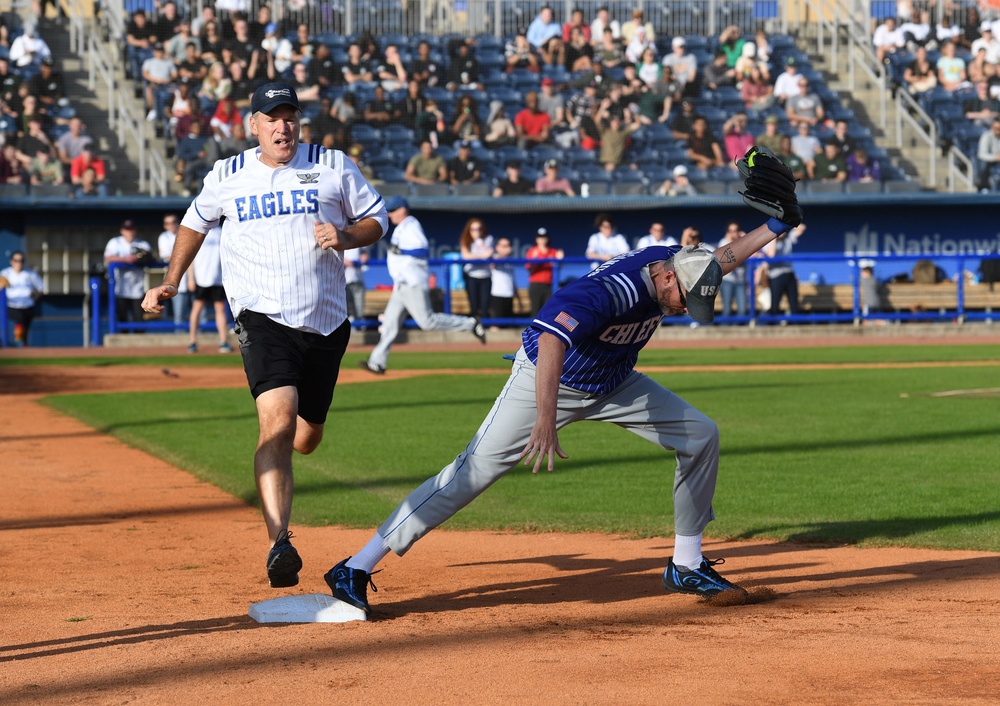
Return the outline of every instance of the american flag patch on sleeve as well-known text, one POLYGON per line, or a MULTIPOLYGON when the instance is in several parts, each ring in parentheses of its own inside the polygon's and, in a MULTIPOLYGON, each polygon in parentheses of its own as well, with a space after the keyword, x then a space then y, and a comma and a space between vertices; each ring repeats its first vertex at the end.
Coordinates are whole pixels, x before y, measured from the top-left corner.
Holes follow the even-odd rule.
POLYGON ((555 318, 555 322, 571 332, 579 325, 579 322, 567 313, 565 312, 560 312, 555 318))

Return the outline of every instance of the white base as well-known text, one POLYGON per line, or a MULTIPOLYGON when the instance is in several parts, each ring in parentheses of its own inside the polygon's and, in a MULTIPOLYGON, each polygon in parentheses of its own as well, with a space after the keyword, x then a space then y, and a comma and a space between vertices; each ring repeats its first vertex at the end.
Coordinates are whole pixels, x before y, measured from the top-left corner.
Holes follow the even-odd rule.
POLYGON ((302 594, 282 597, 251 604, 248 613, 249 617, 260 623, 337 623, 368 619, 364 611, 325 594, 302 594))

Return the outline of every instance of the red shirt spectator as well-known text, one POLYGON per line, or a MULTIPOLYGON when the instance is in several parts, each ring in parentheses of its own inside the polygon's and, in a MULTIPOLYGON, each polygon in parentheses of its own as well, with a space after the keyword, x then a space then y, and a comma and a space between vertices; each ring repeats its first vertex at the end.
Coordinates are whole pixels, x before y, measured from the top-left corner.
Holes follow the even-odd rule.
POLYGON ((243 120, 233 98, 229 96, 220 101, 210 121, 210 125, 218 139, 228 138, 232 136, 232 128, 238 124, 242 124, 243 120))
POLYGON ((520 147, 528 147, 548 141, 551 122, 549 114, 538 109, 538 96, 536 92, 532 91, 525 96, 525 103, 527 107, 519 112, 515 118, 514 123, 520 147))
POLYGON ((106 178, 106 171, 104 162, 93 154, 89 146, 84 148, 81 154, 72 160, 70 167, 70 177, 73 184, 79 185, 82 181, 82 175, 87 168, 93 168, 95 172, 96 178, 98 183, 104 182, 106 178))

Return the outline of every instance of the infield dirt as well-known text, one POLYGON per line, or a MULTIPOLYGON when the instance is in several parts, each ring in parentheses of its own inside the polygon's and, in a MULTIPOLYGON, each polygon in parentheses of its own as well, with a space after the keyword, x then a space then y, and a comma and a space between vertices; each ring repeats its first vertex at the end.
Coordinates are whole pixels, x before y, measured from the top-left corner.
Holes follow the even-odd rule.
MULTIPOLYGON (((672 547, 669 539, 628 540, 611 536, 435 531, 402 559, 390 555, 375 579, 374 620, 367 623, 263 626, 247 618, 248 604, 281 595, 266 585, 263 568, 267 540, 257 510, 182 471, 40 405, 39 395, 57 392, 243 386, 242 370, 183 368, 174 378, 153 367, 130 366, 113 368, 0 368, 0 476, 5 496, 0 554, 0 704, 330 704, 660 704, 666 702, 738 704, 995 704, 1000 690, 997 590, 1000 556, 981 552, 884 549, 707 541, 706 555, 726 557, 725 575, 750 587, 770 587, 777 595, 767 603, 719 608, 661 590, 660 573, 672 547)), ((323 571, 368 540, 371 531, 293 526, 305 565, 300 585, 284 592, 324 593, 323 571)), ((342 382, 349 383, 356 372, 344 369, 342 382)))

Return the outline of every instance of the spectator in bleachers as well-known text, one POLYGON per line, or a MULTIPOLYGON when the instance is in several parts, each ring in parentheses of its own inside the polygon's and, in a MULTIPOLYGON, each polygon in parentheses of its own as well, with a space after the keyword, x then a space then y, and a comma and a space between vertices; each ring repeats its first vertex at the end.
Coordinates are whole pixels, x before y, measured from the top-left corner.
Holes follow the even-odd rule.
POLYGON ((631 141, 631 134, 642 127, 639 121, 627 122, 608 110, 608 105, 611 99, 605 98, 595 118, 600 133, 600 148, 598 159, 606 171, 611 172, 624 164, 627 151, 631 141))
POLYGON ((401 103, 399 119, 400 123, 411 130, 415 128, 417 116, 425 111, 426 98, 424 97, 422 87, 418 79, 411 74, 411 79, 408 83, 407 88, 407 92, 401 103))
POLYGON ((462 43, 457 46, 456 53, 452 58, 445 77, 446 89, 453 91, 460 89, 481 89, 481 75, 479 62, 468 44, 462 43))
POLYGON ((141 74, 145 84, 145 94, 146 106, 148 111, 147 120, 151 122, 160 118, 164 117, 164 106, 173 91, 173 83, 177 78, 176 68, 172 61, 166 58, 163 43, 157 43, 153 45, 153 53, 152 57, 143 62, 141 74))
POLYGON ((517 69, 524 69, 535 72, 540 72, 540 65, 538 57, 523 31, 518 31, 513 40, 507 42, 504 49, 505 63, 507 72, 511 72, 517 69))
POLYGON ((633 32, 631 41, 625 45, 624 57, 627 62, 637 63, 641 58, 643 53, 648 49, 656 50, 655 44, 648 34, 644 26, 640 26, 633 32))
POLYGON ((565 67, 566 63, 566 56, 565 45, 560 37, 552 37, 549 41, 544 44, 538 49, 538 53, 542 69, 551 69, 557 67, 565 67))
POLYGON ((617 117, 626 123, 632 122, 634 117, 630 109, 630 102, 625 96, 623 88, 620 83, 611 83, 608 88, 605 98, 601 101, 601 105, 605 106, 609 116, 617 117))
MULTIPOLYGON (((804 181, 808 176, 808 170, 805 162, 792 148, 792 144, 790 136, 786 135, 780 135, 779 142, 779 147, 775 152, 793 174, 794 178, 804 181)), ((810 162, 814 161, 815 155, 813 157, 810 162)))
POLYGON ((446 136, 448 142, 464 141, 473 142, 478 146, 482 137, 482 126, 479 119, 477 106, 473 96, 466 94, 460 97, 455 107, 455 116, 446 136))
POLYGON ((777 100, 781 105, 785 105, 787 99, 791 96, 798 95, 799 93, 798 83, 801 76, 798 71, 798 62, 795 56, 788 56, 785 61, 785 69, 777 78, 775 82, 774 93, 777 100))
POLYGON ((759 61, 756 55, 756 44, 748 42, 744 45, 742 54, 734 68, 737 84, 739 86, 750 77, 751 72, 755 69, 759 71, 765 82, 770 82, 770 71, 766 62, 759 61))
POLYGON ((49 114, 65 96, 65 90, 64 81, 61 73, 54 70, 52 56, 41 59, 39 72, 28 81, 28 92, 37 99, 39 107, 49 114))
POLYGON ((923 47, 918 47, 915 52, 914 60, 905 68, 903 76, 903 82, 908 92, 912 95, 917 96, 926 92, 937 86, 937 74, 936 69, 927 58, 927 49, 923 47))
POLYGON ((34 22, 26 22, 23 27, 23 33, 12 41, 9 50, 9 59, 16 67, 23 68, 38 65, 44 59, 51 56, 51 51, 45 40, 38 35, 36 26, 34 22))
POLYGON ((805 166, 807 174, 811 176, 814 163, 817 157, 823 150, 822 146, 818 138, 812 134, 810 127, 807 123, 800 123, 797 127, 797 134, 791 138, 791 149, 801 159, 805 166))
POLYGON ((364 120, 373 127, 381 129, 397 119, 399 111, 394 101, 388 97, 382 85, 376 85, 372 98, 364 107, 364 120))
POLYGON ((330 117, 340 123, 344 132, 349 133, 350 126, 358 119, 358 113, 355 94, 351 92, 346 92, 333 101, 330 117))
POLYGON ((471 184, 481 181, 481 168, 478 161, 471 153, 472 143, 467 140, 461 140, 457 143, 456 155, 447 162, 448 180, 451 184, 471 184))
POLYGON ((364 159, 365 147, 359 143, 355 143, 345 150, 345 153, 348 157, 354 163, 369 182, 370 183, 378 183, 377 175, 374 169, 364 159))
POLYGON ((576 8, 571 11, 570 19, 562 25, 562 37, 565 44, 570 44, 573 29, 579 29, 584 40, 588 44, 592 42, 591 27, 585 23, 583 10, 576 8))
POLYGON ((637 64, 629 64, 635 66, 637 75, 645 84, 650 91, 658 92, 662 92, 662 83, 663 67, 657 59, 655 50, 651 47, 647 47, 642 54, 637 64))
POLYGON ((965 118, 983 127, 989 127, 995 118, 1000 117, 1000 100, 989 95, 988 85, 984 80, 975 85, 976 95, 962 102, 962 110, 965 118))
POLYGON ((970 53, 974 56, 982 49, 986 51, 985 62, 996 65, 1000 62, 1000 39, 994 37, 991 25, 984 23, 982 27, 980 37, 971 44, 970 53))
POLYGON ((553 132, 558 131, 569 130, 566 119, 566 107, 565 100, 561 93, 556 92, 554 79, 546 77, 541 80, 538 102, 538 109, 548 114, 550 121, 550 127, 553 132))
POLYGON ((256 19, 252 20, 248 20, 248 33, 252 41, 259 46, 265 39, 268 25, 272 24, 273 20, 270 6, 265 3, 258 8, 256 19))
POLYGON ((235 128, 243 125, 243 119, 232 97, 226 97, 218 103, 216 109, 210 119, 209 123, 214 137, 218 142, 231 137, 235 128))
POLYGON ((76 186, 73 194, 75 198, 101 197, 102 198, 107 196, 107 189, 106 185, 98 180, 97 173, 93 167, 87 167, 81 175, 79 184, 76 186))
POLYGON ((244 124, 241 122, 238 124, 233 125, 230 136, 221 138, 217 142, 217 149, 218 159, 223 159, 234 156, 248 149, 250 145, 247 139, 244 124))
POLYGON ((586 249, 585 256, 592 261, 592 269, 596 269, 599 264, 607 261, 619 255, 631 251, 628 242, 622 234, 616 232, 616 227, 613 218, 608 213, 599 213, 595 220, 595 226, 598 230, 590 236, 586 249))
POLYGON ((812 128, 822 124, 825 120, 825 112, 821 98, 811 90, 810 81, 804 76, 800 76, 798 82, 798 94, 787 98, 785 103, 787 118, 793 128, 804 123, 812 128))
MULTIPOLYGON (((303 63, 299 62, 294 64, 292 70, 292 77, 290 83, 296 92, 296 95, 300 103, 308 103, 317 101, 321 98, 320 84, 311 82, 307 66, 303 63)), ((375 89, 376 97, 382 88, 380 85, 376 85, 375 89)), ((384 100, 384 89, 381 96, 384 100)), ((380 100, 377 96, 375 100, 380 100)))
POLYGON ((948 13, 942 13, 938 22, 935 27, 934 36, 939 46, 946 41, 954 41, 960 46, 962 45, 958 41, 962 35, 961 27, 954 23, 948 13))
POLYGON ((878 25, 874 31, 872 41, 876 56, 876 60, 880 65, 888 62, 888 56, 895 53, 905 47, 905 39, 902 33, 896 25, 895 17, 886 17, 882 24, 878 25))
POLYGON ((626 63, 623 68, 623 75, 621 79, 618 83, 621 86, 623 98, 630 106, 637 106, 641 100, 642 96, 651 90, 643 80, 638 76, 636 64, 626 63))
POLYGON ((155 41, 166 45, 177 32, 180 24, 182 20, 179 16, 176 5, 172 0, 168 0, 160 5, 160 10, 154 19, 150 21, 153 36, 155 37, 155 41))
POLYGON ((516 143, 516 130, 512 121, 506 116, 503 101, 495 100, 490 103, 490 112, 487 120, 486 133, 483 138, 483 143, 486 148, 492 149, 516 143))
MULTIPOLYGON (((8 56, 0 54, 0 106, 5 106, 17 97, 17 90, 22 82, 21 76, 10 69, 8 56)), ((11 115, 8 111, 6 114, 11 115)))
POLYGON ((688 170, 686 166, 682 164, 675 165, 671 172, 671 176, 664 180, 654 193, 658 196, 671 197, 697 195, 698 191, 694 185, 690 180, 688 170))
POLYGON ((620 42, 621 38, 621 25, 617 20, 611 19, 608 6, 602 6, 598 8, 595 18, 591 23, 590 27, 591 33, 591 41, 596 44, 603 41, 604 34, 606 30, 610 30, 612 39, 616 42, 620 42))
POLYGON ((152 56, 153 30, 148 21, 144 10, 138 9, 132 13, 132 17, 126 28, 126 54, 131 78, 136 81, 140 80, 143 62, 152 56))
MULTIPOLYGON (((340 133, 348 132, 347 128, 341 120, 334 115, 333 102, 328 96, 323 96, 320 101, 320 109, 318 115, 313 121, 313 128, 315 136, 320 143, 329 148, 330 146, 326 144, 326 139, 329 135, 333 141, 342 145, 346 142, 346 135, 342 140, 338 137, 340 133), (338 132, 337 136, 333 135, 338 132)), ((337 149, 344 149, 344 147, 338 147, 337 149)))
MULTIPOLYGON (((415 80, 421 84, 429 86, 437 86, 443 77, 444 68, 431 55, 431 47, 429 42, 421 40, 417 47, 417 54, 411 63, 409 74, 411 80, 415 80)), ((466 56, 470 55, 467 49, 466 56)))
POLYGON ((375 77, 386 91, 390 92, 401 90, 407 83, 408 75, 397 46, 389 43, 384 50, 384 58, 376 68, 375 77))
POLYGON ((671 43, 672 51, 664 57, 662 62, 665 67, 669 67, 680 86, 681 94, 694 96, 699 88, 697 59, 695 55, 686 52, 686 40, 681 35, 673 38, 671 43))
POLYGON ((847 180, 850 182, 859 183, 882 182, 882 176, 880 164, 878 160, 871 157, 864 147, 857 147, 854 152, 847 156, 846 160, 847 170, 847 180))
POLYGON ((754 42, 755 46, 755 57, 758 62, 762 63, 769 78, 772 69, 771 62, 771 57, 773 53, 773 48, 770 43, 766 32, 762 29, 758 29, 755 34, 754 42))
POLYGON ((730 25, 723 29, 719 37, 719 48, 725 53, 728 67, 735 69, 736 63, 742 54, 743 47, 746 42, 742 37, 739 27, 735 25, 730 25))
POLYGON ((224 59, 223 51, 224 45, 218 22, 214 21, 210 21, 204 25, 203 33, 200 37, 201 43, 201 57, 206 63, 223 62, 224 65, 229 65, 224 59))
POLYGON ((970 86, 967 77, 965 61, 960 57, 956 56, 956 49, 953 42, 946 42, 941 49, 941 55, 936 64, 939 85, 949 92, 953 92, 970 86))
POLYGON ((758 135, 755 142, 759 146, 767 148, 776 154, 779 152, 782 136, 779 130, 779 118, 774 115, 770 115, 765 118, 764 127, 764 132, 758 135))
POLYGON ((188 41, 185 46, 183 60, 177 64, 179 77, 183 79, 187 77, 196 87, 203 81, 208 73, 208 66, 202 58, 197 46, 193 41, 188 41))
POLYGON ((213 132, 210 122, 211 116, 205 114, 201 109, 200 101, 190 101, 188 112, 178 117, 173 128, 174 136, 177 141, 183 140, 189 132, 192 124, 197 123, 201 125, 201 135, 207 137, 211 136, 213 132))
POLYGON ((985 130, 979 138, 976 156, 980 169, 978 184, 979 191, 1000 191, 1000 119, 995 119, 991 124, 989 129, 985 130))
POLYGON ((937 42, 932 32, 929 12, 923 10, 916 13, 916 18, 901 24, 898 30, 902 33, 907 51, 913 52, 919 46, 925 47, 932 50, 937 48, 937 42))
POLYGON ((538 104, 538 93, 529 90, 524 99, 525 107, 515 116, 514 123, 516 131, 518 148, 529 149, 537 145, 550 142, 550 120, 548 114, 540 110, 538 104))
POLYGON ((744 156, 755 143, 754 135, 747 132, 748 119, 746 113, 739 112, 726 120, 723 126, 723 132, 726 158, 729 164, 735 169, 735 162, 744 156))
POLYGON ((564 66, 568 73, 591 70, 594 60, 594 47, 586 40, 584 32, 585 28, 573 27, 570 32, 569 41, 565 43, 565 57, 564 66))
POLYGON ((203 4, 199 15, 191 20, 191 31, 194 36, 204 39, 205 32, 207 24, 212 23, 218 24, 218 19, 212 2, 203 4))
POLYGON ((758 64, 751 68, 748 76, 741 81, 740 88, 741 97, 747 110, 758 112, 762 112, 774 106, 776 102, 773 86, 765 79, 758 64))
POLYGON ((18 128, 18 133, 23 134, 29 131, 30 127, 30 122, 34 119, 40 119, 43 130, 47 131, 50 125, 50 122, 45 114, 38 104, 38 99, 34 96, 27 93, 28 88, 27 84, 21 84, 18 92, 20 100, 20 105, 17 111, 19 117, 18 128))
MULTIPOLYGON (((299 23, 296 28, 296 38, 291 41, 292 47, 292 62, 309 62, 315 55, 318 44, 319 43, 310 36, 308 24, 303 23, 299 23)), ((361 60, 366 62, 373 59, 365 54, 371 51, 371 45, 362 46, 363 37, 359 37, 357 41, 360 52, 359 56, 361 60)), ((375 51, 377 55, 377 45, 375 45, 375 51)))
POLYGON ((708 121, 705 117, 698 115, 693 120, 691 133, 687 141, 687 156, 696 167, 706 171, 714 167, 720 167, 725 164, 721 147, 717 139, 711 132, 708 121))
POLYGON ((612 68, 621 64, 624 60, 624 51, 618 40, 614 38, 611 28, 605 28, 599 39, 595 44, 594 64, 600 64, 607 68, 612 68))
POLYGON ((84 146, 92 142, 92 138, 87 134, 83 121, 75 116, 69 120, 68 130, 61 135, 56 142, 57 157, 68 175, 71 161, 81 154, 84 146))
POLYGON ((823 146, 823 152, 816 157, 811 172, 809 176, 811 180, 830 183, 842 183, 847 181, 847 163, 837 144, 831 141, 826 141, 823 146))
POLYGON ((728 66, 725 53, 721 50, 717 50, 714 55, 712 60, 703 67, 702 74, 702 86, 706 89, 713 92, 722 86, 736 86, 736 73, 735 69, 728 66))
POLYGON ((249 26, 245 19, 240 18, 234 20, 232 25, 234 34, 233 38, 223 41, 223 58, 228 64, 236 60, 248 69, 260 50, 259 45, 251 41, 249 34, 249 26))
POLYGON ((566 117, 569 124, 572 129, 578 129, 580 121, 584 116, 593 116, 599 103, 598 98, 598 84, 592 81, 585 84, 581 91, 573 94, 566 105, 566 117))
POLYGON ((369 65, 362 58, 361 47, 356 43, 351 43, 347 48, 348 61, 342 65, 341 69, 344 82, 348 87, 357 84, 361 86, 372 86, 374 78, 369 65))
POLYGON ((252 94, 255 88, 255 82, 252 78, 248 76, 242 65, 235 60, 229 67, 228 72, 228 77, 230 85, 230 93, 236 102, 237 106, 243 109, 249 109, 251 101, 252 94))
POLYGON ((272 57, 275 69, 283 78, 288 78, 294 63, 294 51, 292 43, 288 38, 280 36, 278 23, 272 22, 264 26, 264 38, 255 44, 272 57))
POLYGON ((835 124, 833 134, 828 137, 827 141, 836 144, 840 153, 845 159, 854 152, 856 147, 854 139, 848 133, 849 126, 847 120, 838 120, 835 124))
POLYGON ((202 133, 202 123, 198 121, 193 121, 190 126, 185 137, 177 142, 175 154, 175 172, 174 179, 183 185, 185 196, 197 189, 200 182, 209 170, 211 166, 208 160, 208 148, 207 143, 212 139, 202 133))
POLYGON ((55 147, 43 128, 43 119, 41 115, 36 115, 31 117, 28 123, 28 130, 17 141, 17 157, 25 168, 29 168, 38 151, 45 151, 51 158, 55 158, 56 152, 55 147))
POLYGON ((28 176, 22 164, 17 157, 15 145, 11 141, 3 144, 0 150, 0 183, 19 184, 28 182, 28 176))
POLYGON ((961 33, 953 39, 956 45, 970 50, 972 43, 981 36, 981 19, 979 11, 975 3, 971 3, 966 9, 966 13, 960 25, 961 33))
POLYGON ((563 194, 569 196, 576 196, 575 192, 569 180, 559 175, 559 162, 555 159, 550 159, 545 162, 544 167, 543 175, 536 179, 534 187, 535 193, 542 194, 563 194))
POLYGON ((633 42, 637 33, 641 28, 645 36, 645 40, 651 43, 655 43, 656 37, 655 30, 651 22, 645 20, 643 11, 637 8, 632 11, 630 20, 625 22, 621 26, 621 42, 623 46, 627 46, 633 42))
POLYGON ((533 185, 527 181, 521 178, 521 160, 513 159, 507 162, 505 166, 506 176, 498 181, 496 186, 493 191, 493 197, 528 195, 533 193, 533 185))
POLYGON ((173 93, 167 105, 167 110, 170 125, 175 126, 180 118, 191 113, 191 103, 198 102, 196 96, 192 95, 191 88, 192 88, 190 80, 182 78, 175 85, 173 93))
POLYGON ((986 61, 986 48, 981 46, 976 53, 971 57, 966 66, 967 78, 973 86, 978 83, 984 81, 988 81, 989 77, 995 74, 996 66, 986 61))
POLYGON ((698 116, 695 109, 695 103, 693 99, 689 98, 685 98, 680 101, 681 110, 672 112, 673 116, 670 121, 671 134, 674 139, 687 141, 692 133, 694 121, 698 116))
POLYGON ((187 21, 182 19, 178 25, 176 33, 172 35, 164 41, 167 56, 179 66, 183 62, 189 57, 188 44, 194 44, 194 50, 196 55, 200 56, 201 51, 200 40, 191 34, 190 25, 187 21))
POLYGON ((439 139, 443 139, 446 129, 444 114, 439 108, 435 100, 428 98, 425 102, 424 111, 417 115, 414 131, 414 143, 419 145, 425 141, 431 141, 433 145, 439 143, 439 139))
POLYGON ((558 22, 555 21, 552 9, 547 4, 540 9, 539 13, 529 25, 526 33, 526 37, 531 46, 538 50, 547 44, 551 38, 556 37, 561 39, 562 33, 562 29, 558 22))
POLYGON ((420 151, 411 157, 406 166, 404 177, 406 181, 417 184, 425 184, 446 183, 448 178, 447 167, 444 159, 436 153, 430 140, 425 140, 420 145, 420 151))

